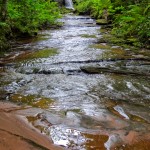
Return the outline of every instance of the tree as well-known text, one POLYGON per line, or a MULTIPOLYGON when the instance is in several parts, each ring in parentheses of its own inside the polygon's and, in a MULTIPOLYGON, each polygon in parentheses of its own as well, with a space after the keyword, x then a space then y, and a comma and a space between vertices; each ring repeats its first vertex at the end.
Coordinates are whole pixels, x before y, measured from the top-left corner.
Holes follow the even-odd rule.
POLYGON ((5 22, 6 21, 7 11, 7 1, 9 0, 0 0, 0 20, 1 22, 5 22))

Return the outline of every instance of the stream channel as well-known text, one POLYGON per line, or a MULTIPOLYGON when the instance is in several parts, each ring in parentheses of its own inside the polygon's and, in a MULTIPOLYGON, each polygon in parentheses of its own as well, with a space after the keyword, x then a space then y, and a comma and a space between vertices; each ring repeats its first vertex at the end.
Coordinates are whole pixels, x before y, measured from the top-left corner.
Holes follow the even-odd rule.
POLYGON ((38 37, 29 39, 20 40, 13 48, 15 51, 8 57, 7 64, 0 69, 0 98, 6 101, 10 101, 19 105, 22 107, 19 113, 25 116, 30 124, 52 139, 55 144, 71 150, 97 150, 124 149, 147 150, 150 139, 150 79, 148 75, 150 72, 150 62, 143 59, 136 60, 139 58, 147 58, 147 56, 141 55, 137 55, 128 49, 124 49, 118 46, 105 43, 98 44, 98 40, 102 37, 100 30, 100 26, 96 25, 95 21, 88 16, 77 16, 73 14, 67 14, 59 21, 65 23, 60 29, 46 30, 40 32, 38 37))

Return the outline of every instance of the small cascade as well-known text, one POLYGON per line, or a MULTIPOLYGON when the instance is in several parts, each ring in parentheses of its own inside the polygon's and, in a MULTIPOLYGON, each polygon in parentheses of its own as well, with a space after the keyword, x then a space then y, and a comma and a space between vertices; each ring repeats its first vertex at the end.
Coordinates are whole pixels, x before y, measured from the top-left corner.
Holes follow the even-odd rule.
POLYGON ((66 8, 74 10, 73 4, 72 0, 65 0, 65 6, 66 8))

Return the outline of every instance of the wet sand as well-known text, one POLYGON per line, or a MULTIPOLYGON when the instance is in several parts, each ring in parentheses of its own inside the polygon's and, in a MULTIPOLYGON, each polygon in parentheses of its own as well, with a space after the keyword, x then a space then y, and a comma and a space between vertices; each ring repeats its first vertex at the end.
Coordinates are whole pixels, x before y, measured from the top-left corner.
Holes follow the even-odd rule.
POLYGON ((23 116, 13 113, 13 111, 19 109, 19 106, 14 105, 14 104, 2 102, 0 102, 0 150, 31 150, 29 149, 36 150, 59 150, 63 148, 53 145, 52 140, 47 137, 39 132, 33 127, 28 124, 23 116))

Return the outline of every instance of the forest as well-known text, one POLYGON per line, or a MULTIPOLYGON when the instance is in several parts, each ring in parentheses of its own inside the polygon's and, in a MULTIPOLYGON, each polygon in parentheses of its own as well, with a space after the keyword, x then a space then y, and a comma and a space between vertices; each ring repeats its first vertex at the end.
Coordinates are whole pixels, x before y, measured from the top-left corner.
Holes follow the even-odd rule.
MULTIPOLYGON (((129 43, 134 43, 134 46, 145 47, 149 48, 150 36, 150 3, 146 0, 132 0, 128 1, 118 0, 74 0, 75 7, 77 13, 82 14, 86 14, 90 15, 94 18, 98 19, 103 18, 110 24, 112 24, 111 30, 111 34, 123 39, 129 39, 129 43)), ((28 35, 32 36, 36 34, 39 29, 49 27, 54 24, 55 24, 57 19, 61 16, 61 13, 58 5, 56 2, 49 0, 0 0, 0 49, 3 50, 9 48, 9 43, 5 42, 18 36, 28 35)))
POLYGON ((150 4, 148 0, 0 0, 0 150, 60 150, 64 149, 73 150, 150 150, 150 4))
POLYGON ((77 11, 81 14, 89 14, 93 17, 98 19, 100 18, 104 18, 108 23, 112 24, 112 28, 111 33, 117 37, 125 39, 125 40, 129 39, 129 43, 133 41, 134 46, 145 47, 149 47, 150 39, 150 3, 146 0, 132 0, 128 1, 120 0, 76 0, 77 5, 76 7, 77 11))
POLYGON ((57 20, 60 16, 60 12, 58 6, 58 4, 49 0, 4 0, 0 0, 0 48, 1 50, 8 49, 9 45, 6 41, 13 39, 20 36, 31 36, 36 35, 39 29, 45 28, 49 26, 51 26, 56 23, 56 18, 57 20))

